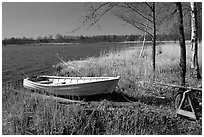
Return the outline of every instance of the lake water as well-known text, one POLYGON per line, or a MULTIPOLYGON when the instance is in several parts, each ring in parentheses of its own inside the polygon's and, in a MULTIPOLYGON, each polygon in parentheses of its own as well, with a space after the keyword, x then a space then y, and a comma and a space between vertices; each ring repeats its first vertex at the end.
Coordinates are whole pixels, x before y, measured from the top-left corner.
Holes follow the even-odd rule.
POLYGON ((86 59, 84 58, 95 56, 95 57, 100 56, 101 53, 106 53, 110 51, 115 51, 122 50, 126 48, 133 46, 137 44, 131 44, 111 43, 91 43, 87 44, 55 44, 33 45, 26 45, 10 46, 2 47, 2 77, 3 77, 2 81, 4 82, 9 80, 14 77, 18 79, 19 78, 23 76, 42 72, 45 70, 51 70, 53 65, 54 65, 60 62, 60 61, 59 57, 63 59, 65 61, 69 60, 73 60, 86 59))

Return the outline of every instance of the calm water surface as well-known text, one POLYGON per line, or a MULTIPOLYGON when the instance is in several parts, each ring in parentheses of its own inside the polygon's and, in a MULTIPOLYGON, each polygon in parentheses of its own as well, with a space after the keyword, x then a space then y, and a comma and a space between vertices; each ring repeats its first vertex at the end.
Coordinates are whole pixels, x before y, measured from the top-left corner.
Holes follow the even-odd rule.
POLYGON ((34 45, 30 45, 12 46, 2 47, 2 60, 3 82, 4 82, 14 77, 19 77, 23 75, 28 75, 32 73, 37 73, 43 70, 48 69, 48 70, 52 68, 52 66, 60 62, 59 57, 58 59, 57 55, 65 61, 68 60, 73 60, 86 59, 84 58, 95 56, 95 57, 100 56, 101 52, 106 53, 110 51, 115 51, 122 50, 129 47, 136 45, 135 44, 131 44, 109 43, 93 43, 91 44, 60 44, 41 46, 34 45))

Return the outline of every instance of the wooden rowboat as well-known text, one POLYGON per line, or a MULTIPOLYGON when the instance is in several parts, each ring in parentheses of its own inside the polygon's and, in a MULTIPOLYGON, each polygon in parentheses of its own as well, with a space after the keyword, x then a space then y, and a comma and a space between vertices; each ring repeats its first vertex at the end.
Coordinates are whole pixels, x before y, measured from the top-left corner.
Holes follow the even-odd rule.
POLYGON ((120 77, 119 76, 115 77, 69 77, 51 76, 36 76, 38 77, 33 77, 24 79, 23 82, 23 86, 28 89, 35 90, 42 90, 56 95, 65 96, 69 95, 72 96, 88 96, 92 95, 108 93, 112 93, 118 82, 120 77))

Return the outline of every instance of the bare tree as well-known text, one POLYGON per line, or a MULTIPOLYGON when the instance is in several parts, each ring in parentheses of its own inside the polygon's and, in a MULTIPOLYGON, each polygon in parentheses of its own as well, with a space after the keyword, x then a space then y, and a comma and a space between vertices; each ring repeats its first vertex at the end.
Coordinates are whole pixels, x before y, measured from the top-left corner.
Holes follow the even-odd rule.
MULTIPOLYGON (((165 10, 164 8, 158 9, 156 9, 156 4, 160 4, 161 3, 149 2, 135 2, 137 3, 129 2, 122 2, 115 3, 107 2, 105 3, 90 3, 88 4, 89 8, 89 12, 84 18, 82 22, 82 26, 87 26, 87 28, 89 28, 95 24, 108 12, 109 12, 116 16, 121 20, 135 27, 135 28, 148 35, 151 36, 153 45, 152 46, 152 62, 153 70, 155 70, 156 66, 156 59, 155 61, 156 53, 156 41, 157 27, 161 24, 163 19, 159 17, 159 13, 163 13, 162 12, 161 10, 165 10), (158 14, 155 14, 157 10, 158 14)), ((78 27, 75 31, 81 28, 82 27, 78 27)))
POLYGON ((149 3, 145 2, 141 3, 131 3, 125 2, 123 8, 127 9, 114 12, 114 14, 124 21, 127 22, 132 25, 136 28, 144 32, 145 32, 145 36, 147 34, 151 36, 153 45, 152 46, 152 66, 154 71, 156 67, 156 59, 155 61, 156 55, 156 27, 156 15, 155 2, 149 3), (144 23, 147 22, 146 24, 144 23))
POLYGON ((182 7, 181 2, 177 2, 174 4, 176 4, 178 12, 178 16, 179 30, 179 36, 180 52, 180 65, 179 63, 180 67, 181 81, 181 85, 184 86, 185 86, 185 82, 186 70, 186 53, 185 40, 184 33, 183 18, 182 7))
POLYGON ((196 4, 195 2, 191 2, 191 40, 192 48, 191 48, 193 53, 192 56, 192 58, 191 67, 194 68, 194 72, 197 79, 200 79, 201 77, 199 70, 198 57, 198 29, 197 14, 197 9, 196 4))

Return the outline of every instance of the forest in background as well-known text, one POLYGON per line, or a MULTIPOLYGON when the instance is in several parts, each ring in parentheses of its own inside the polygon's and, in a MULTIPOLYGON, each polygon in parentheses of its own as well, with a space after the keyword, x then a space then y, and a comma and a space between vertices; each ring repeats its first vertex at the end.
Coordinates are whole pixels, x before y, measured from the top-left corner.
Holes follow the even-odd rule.
MULTIPOLYGON (((35 39, 33 38, 25 38, 27 37, 20 38, 10 38, 8 39, 6 38, 2 40, 2 45, 10 45, 14 44, 18 45, 25 44, 29 44, 48 43, 85 43, 104 42, 114 42, 133 41, 142 41, 143 39, 143 35, 106 35, 88 36, 64 36, 58 33, 54 39, 51 35, 48 37, 39 37, 35 39)), ((157 35, 157 41, 175 41, 179 39, 178 34, 171 34, 167 35, 163 34, 164 35, 157 35)), ((190 40, 190 34, 185 34, 187 40, 190 40)), ((151 36, 146 36, 146 40, 149 41, 151 41, 151 36)))

